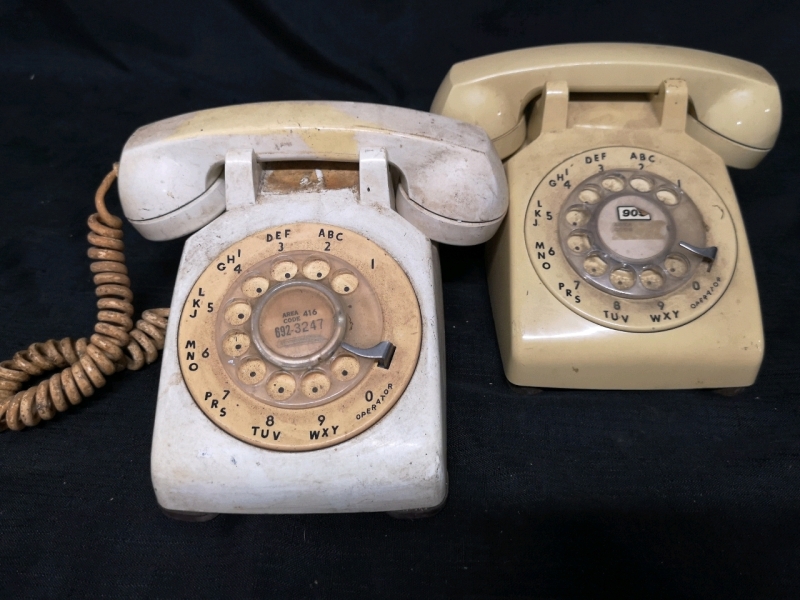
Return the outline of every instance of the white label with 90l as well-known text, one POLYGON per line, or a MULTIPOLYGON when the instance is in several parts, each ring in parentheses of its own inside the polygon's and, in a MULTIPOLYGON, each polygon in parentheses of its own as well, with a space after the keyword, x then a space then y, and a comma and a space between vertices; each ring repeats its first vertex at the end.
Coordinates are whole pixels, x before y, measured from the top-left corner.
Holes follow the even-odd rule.
POLYGON ((620 221, 631 220, 651 220, 651 216, 645 211, 633 206, 617 206, 618 217, 620 221))

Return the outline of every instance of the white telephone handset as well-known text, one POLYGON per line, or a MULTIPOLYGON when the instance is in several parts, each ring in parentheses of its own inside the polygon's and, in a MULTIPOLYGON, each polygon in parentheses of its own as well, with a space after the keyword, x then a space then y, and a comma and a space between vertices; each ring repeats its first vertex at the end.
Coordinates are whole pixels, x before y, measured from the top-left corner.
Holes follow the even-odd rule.
POLYGON ((376 105, 329 102, 286 102, 232 106, 174 117, 138 129, 123 149, 119 170, 119 191, 125 215, 146 238, 166 240, 203 228, 187 240, 176 282, 164 351, 152 451, 152 478, 159 504, 171 514, 340 512, 345 511, 418 511, 438 507, 446 497, 445 411, 442 312, 436 241, 464 245, 485 242, 498 227, 507 210, 507 189, 502 164, 483 130, 439 115, 376 105))

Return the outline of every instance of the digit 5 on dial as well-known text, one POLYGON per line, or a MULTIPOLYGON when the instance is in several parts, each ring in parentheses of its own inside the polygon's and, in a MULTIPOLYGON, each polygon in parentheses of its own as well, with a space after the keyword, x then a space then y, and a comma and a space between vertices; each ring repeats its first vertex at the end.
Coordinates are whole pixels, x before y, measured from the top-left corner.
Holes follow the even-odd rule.
POLYGON ((219 512, 262 513, 421 511, 442 505, 446 495, 446 472, 443 339, 437 241, 459 245, 478 244, 494 234, 507 209, 507 189, 501 163, 486 134, 479 128, 428 113, 376 105, 328 102, 286 102, 226 107, 179 116, 138 129, 125 146, 120 163, 119 190, 126 216, 146 238, 171 239, 200 229, 187 240, 176 283, 166 338, 152 449, 152 478, 159 504, 173 516, 188 514, 195 518, 219 512))
POLYGON ((740 60, 688 49, 630 44, 581 44, 517 50, 455 64, 436 95, 431 111, 485 127, 506 165, 511 197, 508 217, 487 251, 491 300, 506 375, 514 385, 612 389, 734 388, 753 384, 762 361, 764 343, 755 277, 744 226, 726 167, 752 168, 772 149, 780 125, 781 105, 777 84, 763 68, 740 60))

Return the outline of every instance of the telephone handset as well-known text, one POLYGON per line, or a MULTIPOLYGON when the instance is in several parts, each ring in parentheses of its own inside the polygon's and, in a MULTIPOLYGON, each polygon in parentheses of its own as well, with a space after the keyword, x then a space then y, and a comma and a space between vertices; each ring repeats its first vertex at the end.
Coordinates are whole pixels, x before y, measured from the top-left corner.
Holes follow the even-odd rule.
POLYGON ((763 357, 763 334, 755 277, 744 226, 725 164, 745 169, 755 166, 773 146, 782 119, 778 85, 763 68, 743 61, 696 50, 635 44, 578 44, 517 50, 467 61, 454 65, 434 98, 432 111, 479 125, 488 132, 505 163, 510 191, 509 215, 488 250, 490 294, 505 371, 511 383, 529 386, 614 389, 735 388, 753 384, 763 357))
POLYGON ((119 168, 119 191, 124 212, 133 225, 149 239, 170 239, 201 229, 186 241, 175 288, 165 344, 152 450, 152 478, 159 504, 171 514, 343 512, 366 511, 420 511, 441 505, 446 495, 443 329, 436 241, 465 245, 483 242, 496 231, 507 209, 507 187, 501 163, 486 134, 479 128, 437 115, 393 107, 337 102, 280 102, 227 107, 173 117, 138 129, 124 147, 119 168))

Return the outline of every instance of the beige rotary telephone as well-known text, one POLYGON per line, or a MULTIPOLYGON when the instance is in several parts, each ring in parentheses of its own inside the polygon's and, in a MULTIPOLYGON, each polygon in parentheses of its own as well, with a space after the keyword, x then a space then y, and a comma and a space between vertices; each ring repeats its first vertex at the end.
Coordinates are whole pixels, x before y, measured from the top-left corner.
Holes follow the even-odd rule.
POLYGON ((510 190, 509 216, 487 251, 491 301, 506 375, 513 384, 528 386, 615 389, 734 388, 753 384, 762 361, 764 345, 757 288, 745 229, 726 167, 753 168, 774 145, 781 119, 781 102, 776 82, 763 68, 741 60, 695 50, 634 44, 580 44, 518 50, 466 61, 453 66, 436 95, 431 111, 482 126, 489 134, 506 166, 510 190))

